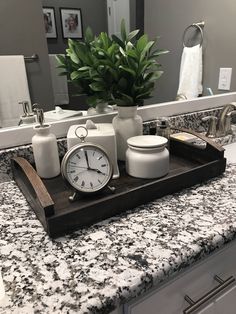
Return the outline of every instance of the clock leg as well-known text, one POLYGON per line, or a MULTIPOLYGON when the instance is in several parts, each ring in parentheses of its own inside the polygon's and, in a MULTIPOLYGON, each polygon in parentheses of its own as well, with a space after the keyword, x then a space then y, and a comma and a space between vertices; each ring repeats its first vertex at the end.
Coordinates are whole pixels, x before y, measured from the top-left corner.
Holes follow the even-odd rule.
POLYGON ((73 195, 69 196, 69 201, 72 202, 76 201, 79 197, 77 196, 79 196, 77 192, 74 192, 73 195))
POLYGON ((111 193, 114 194, 116 190, 116 188, 108 185, 109 186, 107 186, 111 193))

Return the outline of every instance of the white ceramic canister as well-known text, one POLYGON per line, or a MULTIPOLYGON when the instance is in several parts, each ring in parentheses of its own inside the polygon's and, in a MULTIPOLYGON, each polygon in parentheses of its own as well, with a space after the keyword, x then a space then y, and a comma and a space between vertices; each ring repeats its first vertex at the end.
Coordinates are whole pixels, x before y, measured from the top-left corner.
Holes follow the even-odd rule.
POLYGON ((55 177, 60 174, 60 164, 57 143, 56 138, 54 134, 50 133, 51 125, 38 125, 33 128, 37 133, 33 136, 32 141, 33 153, 36 167, 36 171, 41 178, 51 178, 55 177))
POLYGON ((152 178, 159 178, 165 175, 169 172, 169 152, 166 147, 168 140, 164 137, 152 135, 146 135, 142 136, 137 136, 127 139, 128 148, 126 152, 126 172, 130 175, 134 177, 151 179, 152 178))

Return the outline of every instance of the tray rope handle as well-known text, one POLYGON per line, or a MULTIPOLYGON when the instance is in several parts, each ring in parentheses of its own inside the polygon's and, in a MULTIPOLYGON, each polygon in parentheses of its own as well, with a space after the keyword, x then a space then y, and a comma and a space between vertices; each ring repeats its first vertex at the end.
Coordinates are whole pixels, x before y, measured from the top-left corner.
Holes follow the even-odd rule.
POLYGON ((41 179, 38 175, 35 170, 27 160, 21 157, 14 157, 11 162, 12 162, 13 173, 15 181, 17 182, 21 190, 22 188, 23 190, 23 186, 21 186, 26 184, 25 181, 22 185, 22 178, 19 174, 20 171, 23 172, 27 180, 27 184, 29 184, 33 189, 35 193, 40 206, 44 211, 46 217, 48 217, 54 214, 54 203, 44 184, 41 179))
POLYGON ((175 130, 188 133, 193 135, 199 138, 204 141, 215 150, 221 153, 223 153, 225 150, 221 145, 215 142, 204 135, 189 129, 184 128, 172 127, 171 126, 171 130, 175 130))

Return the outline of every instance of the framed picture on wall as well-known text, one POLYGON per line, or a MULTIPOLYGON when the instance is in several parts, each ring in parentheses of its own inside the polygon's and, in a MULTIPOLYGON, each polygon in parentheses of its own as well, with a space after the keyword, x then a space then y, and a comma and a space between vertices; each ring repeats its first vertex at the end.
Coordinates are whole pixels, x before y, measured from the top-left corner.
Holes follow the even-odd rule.
POLYGON ((81 9, 65 8, 60 8, 61 18, 63 37, 65 38, 69 38, 82 39, 83 37, 82 18, 81 9))
POLYGON ((46 38, 57 38, 56 20, 55 19, 55 12, 53 7, 43 7, 43 12, 44 22, 45 28, 46 38))

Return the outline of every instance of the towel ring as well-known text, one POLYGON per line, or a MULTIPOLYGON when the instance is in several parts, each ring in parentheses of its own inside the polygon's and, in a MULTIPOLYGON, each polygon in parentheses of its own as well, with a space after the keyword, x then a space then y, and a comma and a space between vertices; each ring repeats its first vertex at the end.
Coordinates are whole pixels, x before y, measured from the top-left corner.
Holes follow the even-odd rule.
POLYGON ((185 42, 185 36, 188 30, 192 27, 194 27, 200 32, 201 36, 200 46, 202 46, 203 42, 203 31, 201 26, 204 26, 204 22, 200 22, 202 23, 194 23, 188 26, 185 30, 183 34, 183 47, 186 47, 185 42))

